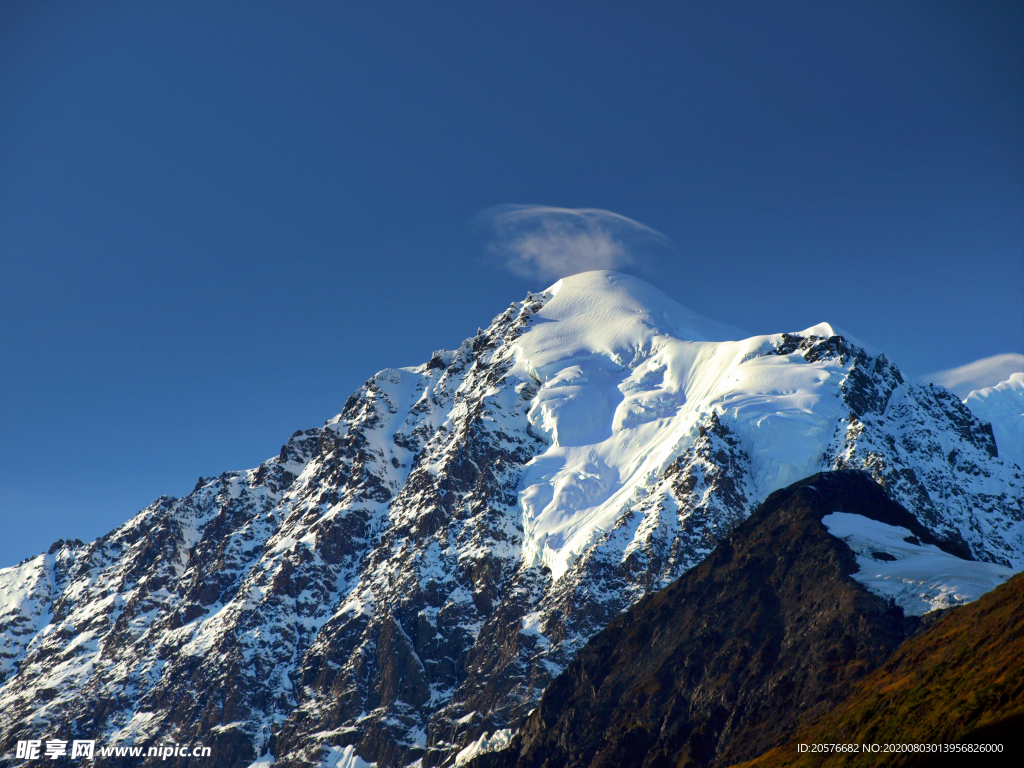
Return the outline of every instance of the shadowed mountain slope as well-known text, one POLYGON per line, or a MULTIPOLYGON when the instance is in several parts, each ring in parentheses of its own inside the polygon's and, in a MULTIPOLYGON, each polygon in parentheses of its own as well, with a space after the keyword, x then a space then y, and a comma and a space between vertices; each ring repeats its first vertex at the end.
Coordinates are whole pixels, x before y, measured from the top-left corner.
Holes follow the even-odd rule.
MULTIPOLYGON (((839 743, 1002 743, 1006 758, 1018 761, 1024 754, 1024 574, 1019 574, 974 603, 953 609, 932 627, 904 643, 884 665, 867 677, 843 703, 800 731, 787 745, 779 747, 748 763, 745 768, 773 768, 777 766, 812 766, 825 764, 821 756, 800 755, 795 744, 827 741, 839 743)), ((829 766, 890 764, 911 766, 938 765, 949 759, 971 759, 966 755, 878 755, 858 754, 828 756, 829 766)))

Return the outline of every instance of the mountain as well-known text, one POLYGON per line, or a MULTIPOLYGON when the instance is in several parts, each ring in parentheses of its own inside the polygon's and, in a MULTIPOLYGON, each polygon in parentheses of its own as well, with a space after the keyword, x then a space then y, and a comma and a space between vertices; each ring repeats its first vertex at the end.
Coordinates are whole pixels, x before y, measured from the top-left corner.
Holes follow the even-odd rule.
MULTIPOLYGON (((1024 564, 1024 483, 1020 469, 1000 458, 990 428, 944 388, 906 382, 892 363, 821 324, 798 333, 750 337, 688 311, 645 282, 613 271, 575 275, 512 305, 454 351, 440 350, 418 368, 386 369, 368 380, 323 427, 296 431, 276 456, 254 469, 201 479, 187 498, 160 498, 122 526, 93 542, 59 541, 46 553, 0 573, 0 753, 46 729, 107 744, 196 743, 212 747, 216 764, 244 767, 259 757, 292 766, 375 760, 380 766, 452 764, 461 750, 485 737, 499 744, 520 724, 587 640, 628 607, 702 561, 769 493, 821 470, 863 469, 951 552, 1019 570, 1024 564)), ((940 599, 949 606, 970 598, 954 593, 940 599)), ((186 766, 186 759, 151 761, 186 766)))
POLYGON ((792 734, 798 723, 841 702, 867 673, 879 667, 923 622, 861 582, 880 565, 898 564, 913 570, 915 555, 944 560, 946 576, 974 568, 990 572, 985 592, 1011 577, 1009 568, 962 560, 944 549, 911 514, 892 500, 864 472, 842 471, 819 474, 773 494, 702 562, 665 589, 638 602, 591 639, 565 671, 552 684, 507 749, 480 757, 471 768, 579 768, 728 765, 757 755, 792 734), (903 535, 891 542, 873 544, 867 563, 834 529, 854 521, 856 531, 892 529, 903 535))
MULTIPOLYGON (((905 642, 881 667, 864 679, 841 703, 809 724, 783 746, 774 749, 743 766, 757 768, 820 764, 820 760, 798 753, 796 743, 811 743, 826 734, 832 743, 1002 744, 1005 755, 1020 754, 1024 721, 1024 575, 1018 575, 970 605, 955 609, 927 630, 905 642)), ((947 765, 961 755, 939 754, 902 755, 890 764, 908 766, 947 765)), ((830 756, 829 765, 878 765, 878 755, 842 754, 830 756)), ((998 760, 992 755, 983 755, 984 760, 998 760)))
POLYGON ((972 391, 966 398, 964 402, 978 418, 991 424, 1000 455, 1020 467, 1024 467, 1024 373, 1014 373, 1006 380, 994 386, 972 391))

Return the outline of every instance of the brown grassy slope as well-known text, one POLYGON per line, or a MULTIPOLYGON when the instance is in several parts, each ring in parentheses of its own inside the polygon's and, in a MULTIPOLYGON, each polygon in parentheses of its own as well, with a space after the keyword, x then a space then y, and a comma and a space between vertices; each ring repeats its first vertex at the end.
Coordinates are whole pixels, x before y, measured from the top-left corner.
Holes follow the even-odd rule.
MULTIPOLYGON (((1006 758, 1024 755, 1024 635, 1024 574, 1020 574, 970 605, 957 608, 926 631, 907 640, 884 665, 864 679, 846 700, 799 732, 789 743, 741 765, 745 768, 773 768, 777 766, 807 766, 910 765, 926 762, 917 756, 849 754, 824 756, 798 753, 796 744, 820 742, 845 743, 950 743, 958 741, 1003 741, 1006 758)), ((971 755, 957 758, 972 761, 971 755)))

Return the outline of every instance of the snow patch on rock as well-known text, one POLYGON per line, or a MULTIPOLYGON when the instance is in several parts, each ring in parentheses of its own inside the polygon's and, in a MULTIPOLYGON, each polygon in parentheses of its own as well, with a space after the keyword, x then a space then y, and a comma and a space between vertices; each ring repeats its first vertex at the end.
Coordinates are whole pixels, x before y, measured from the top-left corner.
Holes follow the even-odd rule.
POLYGON ((511 729, 500 729, 490 735, 486 732, 478 739, 459 752, 456 756, 454 766, 458 767, 466 764, 476 756, 484 753, 500 751, 508 747, 513 735, 511 729))
POLYGON ((844 541, 856 555, 859 571, 852 576, 875 594, 894 600, 908 615, 919 615, 972 602, 1013 576, 1016 571, 998 564, 963 560, 948 553, 931 544, 922 543, 906 528, 890 525, 856 514, 837 512, 822 517, 822 522, 832 535, 844 541))
POLYGON ((350 745, 345 747, 332 747, 327 750, 327 754, 321 764, 321 768, 376 768, 377 762, 371 763, 366 761, 357 754, 354 747, 350 745))

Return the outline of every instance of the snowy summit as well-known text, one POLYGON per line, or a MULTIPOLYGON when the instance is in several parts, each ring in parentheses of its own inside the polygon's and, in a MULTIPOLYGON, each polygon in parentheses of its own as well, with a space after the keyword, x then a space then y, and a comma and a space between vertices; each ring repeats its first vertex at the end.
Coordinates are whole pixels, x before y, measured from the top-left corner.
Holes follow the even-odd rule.
MULTIPOLYGON (((533 430, 551 444, 527 466, 522 497, 526 558, 539 557, 558 579, 574 559, 612 526, 629 499, 700 433, 700 424, 714 413, 728 414, 753 460, 753 495, 762 498, 770 491, 813 473, 820 463, 822 442, 843 410, 835 395, 841 378, 822 368, 788 365, 786 360, 770 354, 772 336, 751 337, 734 327, 710 320, 687 310, 644 281, 617 272, 595 271, 564 278, 540 295, 548 297, 530 329, 515 341, 515 373, 539 386, 527 417, 533 430)), ((828 323, 804 330, 799 336, 835 336, 828 323)))

